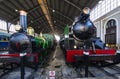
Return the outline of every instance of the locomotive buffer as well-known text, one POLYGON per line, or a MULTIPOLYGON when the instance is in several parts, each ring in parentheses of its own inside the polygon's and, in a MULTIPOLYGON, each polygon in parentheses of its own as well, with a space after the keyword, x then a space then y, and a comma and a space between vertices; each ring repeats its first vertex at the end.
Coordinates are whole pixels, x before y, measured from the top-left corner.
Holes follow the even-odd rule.
POLYGON ((20 65, 21 73, 21 79, 24 79, 25 71, 24 61, 26 54, 27 53, 20 53, 20 61, 21 67, 20 65))
POLYGON ((86 45, 84 45, 84 49, 83 53, 84 55, 84 59, 85 71, 85 77, 88 77, 88 72, 89 60, 89 52, 86 48, 86 45))

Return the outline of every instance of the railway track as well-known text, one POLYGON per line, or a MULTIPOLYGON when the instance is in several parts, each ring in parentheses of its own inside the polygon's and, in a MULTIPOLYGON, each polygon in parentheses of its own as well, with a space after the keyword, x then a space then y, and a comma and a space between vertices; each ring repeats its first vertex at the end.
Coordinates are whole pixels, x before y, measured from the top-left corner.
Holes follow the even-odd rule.
MULTIPOLYGON (((26 67, 25 65, 25 73, 24 78, 27 79, 34 79, 34 78, 38 72, 41 73, 42 73, 44 69, 42 68, 43 64, 47 61, 46 60, 45 58, 42 63, 39 65, 38 64, 38 69, 37 70, 32 68, 33 67, 26 67)), ((20 66, 16 66, 18 67, 14 67, 13 70, 9 70, 8 72, 3 73, 3 75, 1 75, 0 79, 17 79, 15 78, 20 79, 20 72, 21 74, 20 70, 20 66)), ((6 66, 5 68, 7 68, 6 66)), ((46 58, 47 58, 47 57, 46 56, 46 58)))
MULTIPOLYGON (((10 58, 6 56, 4 57, 0 56, 0 77, 4 76, 5 75, 19 67, 19 64, 14 62, 14 61, 18 61, 18 59, 14 58, 8 59, 10 58), (10 61, 13 60, 13 62, 10 61)), ((0 55, 8 54, 8 51, 0 51, 0 55)))
POLYGON ((7 74, 15 69, 19 67, 17 63, 0 63, 0 77, 1 77, 7 74))
MULTIPOLYGON (((88 72, 88 77, 98 78, 105 77, 110 77, 114 79, 119 79, 120 77, 120 66, 114 65, 115 66, 101 67, 89 67, 88 72)), ((85 73, 84 66, 83 68, 79 69, 81 68, 77 68, 76 71, 78 77, 80 78, 84 78, 85 77, 85 73)))
MULTIPOLYGON (((25 79, 35 79, 36 76, 38 76, 37 74, 39 74, 40 75, 40 72, 42 74, 42 72, 45 70, 43 68, 44 68, 45 63, 47 63, 50 57, 51 57, 51 55, 48 55, 44 58, 44 60, 38 65, 38 69, 36 70, 36 68, 32 66, 27 65, 25 66, 25 74, 24 77, 25 79)), ((5 71, 6 73, 3 74, 3 75, 1 75, 0 79, 20 79, 20 73, 22 73, 20 72, 20 65, 17 66, 16 68, 15 67, 13 67, 13 70, 9 70, 9 72, 5 71)), ((52 56, 54 53, 52 53, 53 51, 48 51, 51 52, 52 56)), ((5 67, 6 70, 9 66, 5 67)), ((8 63, 7 64, 8 64, 8 63)), ((1 66, 0 66, 1 67, 1 66)), ((0 71, 1 72, 1 71, 0 71)), ((0 74, 1 74, 1 73, 0 74)))

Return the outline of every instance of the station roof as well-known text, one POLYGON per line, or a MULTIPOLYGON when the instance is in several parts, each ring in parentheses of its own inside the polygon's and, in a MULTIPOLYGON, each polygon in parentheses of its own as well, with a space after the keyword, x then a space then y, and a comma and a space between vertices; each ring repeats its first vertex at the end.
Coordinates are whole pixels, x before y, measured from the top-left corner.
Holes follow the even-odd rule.
POLYGON ((0 19, 6 20, 8 22, 12 22, 10 23, 16 24, 19 19, 19 10, 25 10, 27 13, 27 24, 28 26, 32 26, 35 30, 36 33, 41 33, 39 32, 48 33, 52 33, 54 29, 54 32, 59 34, 62 33, 63 33, 64 29, 67 24, 70 25, 73 23, 74 17, 79 15, 81 10, 85 7, 88 7, 92 9, 99 1, 100 0, 0 0, 0 19), (43 11, 43 9, 45 9, 48 11, 43 11), (49 19, 47 18, 45 17, 49 17, 49 19))

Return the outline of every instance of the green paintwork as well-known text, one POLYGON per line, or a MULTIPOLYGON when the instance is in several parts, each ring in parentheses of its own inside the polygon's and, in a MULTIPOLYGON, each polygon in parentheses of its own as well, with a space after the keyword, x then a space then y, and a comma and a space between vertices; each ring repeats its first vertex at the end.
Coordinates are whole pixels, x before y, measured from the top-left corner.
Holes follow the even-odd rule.
POLYGON ((35 37, 36 48, 37 47, 42 47, 43 51, 42 49, 42 52, 40 52, 41 54, 39 58, 39 63, 41 63, 46 56, 47 56, 49 51, 48 52, 48 48, 52 48, 54 45, 54 40, 55 42, 54 38, 55 40, 54 35, 50 34, 40 34, 40 36, 39 37, 35 37))
POLYGON ((67 24, 64 30, 64 35, 68 35, 69 33, 69 28, 67 24))
POLYGON ((36 47, 40 47, 45 48, 45 44, 46 40, 42 37, 35 37, 36 47))
POLYGON ((47 45, 48 48, 51 48, 54 44, 54 38, 55 40, 54 35, 50 34, 43 34, 43 36, 47 41, 46 45, 47 45))

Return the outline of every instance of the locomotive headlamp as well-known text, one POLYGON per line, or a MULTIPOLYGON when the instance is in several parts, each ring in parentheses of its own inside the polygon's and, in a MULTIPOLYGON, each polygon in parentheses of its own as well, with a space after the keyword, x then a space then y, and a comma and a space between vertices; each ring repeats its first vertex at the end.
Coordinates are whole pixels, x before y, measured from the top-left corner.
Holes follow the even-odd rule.
POLYGON ((74 45, 74 49, 78 48, 76 47, 78 46, 74 45))
POLYGON ((23 28, 18 24, 16 25, 15 26, 15 30, 18 31, 23 28))
POLYGON ((34 29, 32 27, 28 27, 27 30, 28 35, 34 36, 34 29))
POLYGON ((65 34, 65 38, 68 38, 70 36, 66 35, 65 34))
POLYGON ((83 13, 88 14, 90 14, 90 8, 86 7, 83 9, 83 13))
POLYGON ((110 44, 106 44, 106 47, 110 46, 108 45, 110 44))

